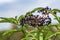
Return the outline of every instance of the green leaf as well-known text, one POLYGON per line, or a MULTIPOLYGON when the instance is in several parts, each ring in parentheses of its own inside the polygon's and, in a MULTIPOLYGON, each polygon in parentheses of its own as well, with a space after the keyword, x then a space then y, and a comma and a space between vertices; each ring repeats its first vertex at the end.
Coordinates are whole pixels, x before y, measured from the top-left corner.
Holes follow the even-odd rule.
POLYGON ((41 7, 39 7, 34 9, 30 12, 32 13, 36 11, 44 9, 41 7))
POLYGON ((52 33, 53 32, 48 32, 48 34, 47 34, 45 39, 47 40, 48 39, 52 37, 58 35, 56 34, 60 34, 60 32, 52 33))
POLYGON ((0 23, 8 23, 6 22, 11 23, 17 24, 17 20, 14 18, 8 18, 0 17, 1 21, 0 19, 0 23))
POLYGON ((39 8, 36 8, 29 12, 27 12, 25 16, 28 16, 36 11, 44 9, 41 7, 37 7, 39 8))
POLYGON ((13 33, 18 31, 15 29, 13 30, 9 30, 3 33, 2 36, 3 36, 13 33))
POLYGON ((7 23, 9 21, 2 19, 4 20, 0 20, 0 23, 7 23))
POLYGON ((52 9, 55 11, 60 13, 60 10, 58 9, 52 9))
POLYGON ((28 16, 33 13, 30 12, 27 12, 25 16, 28 16))
POLYGON ((59 21, 60 24, 60 17, 58 17, 59 21))
POLYGON ((55 18, 54 19, 56 20, 60 23, 59 17, 55 14, 54 13, 53 11, 52 14, 55 18))
POLYGON ((52 37, 51 35, 55 34, 54 33, 50 31, 48 31, 46 37, 45 35, 45 39, 48 39, 52 37))
POLYGON ((18 17, 18 22, 19 22, 25 17, 22 15, 18 17))

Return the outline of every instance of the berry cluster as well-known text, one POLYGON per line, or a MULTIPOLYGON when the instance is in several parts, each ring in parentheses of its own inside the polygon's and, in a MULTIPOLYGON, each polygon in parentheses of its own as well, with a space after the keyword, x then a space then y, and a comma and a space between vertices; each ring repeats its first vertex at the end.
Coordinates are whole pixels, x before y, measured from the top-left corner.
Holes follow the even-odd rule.
POLYGON ((42 26, 47 25, 51 23, 51 18, 47 17, 48 18, 40 17, 39 16, 39 15, 36 16, 32 14, 22 19, 20 22, 21 25, 27 24, 31 26, 42 26))
POLYGON ((20 25, 29 24, 27 25, 34 26, 42 26, 49 25, 51 22, 51 18, 49 16, 49 12, 46 10, 50 10, 52 9, 47 7, 45 8, 41 9, 43 10, 38 10, 38 13, 42 12, 40 13, 42 13, 42 17, 38 15, 29 14, 31 15, 28 16, 24 16, 26 17, 24 18, 20 21, 20 25))

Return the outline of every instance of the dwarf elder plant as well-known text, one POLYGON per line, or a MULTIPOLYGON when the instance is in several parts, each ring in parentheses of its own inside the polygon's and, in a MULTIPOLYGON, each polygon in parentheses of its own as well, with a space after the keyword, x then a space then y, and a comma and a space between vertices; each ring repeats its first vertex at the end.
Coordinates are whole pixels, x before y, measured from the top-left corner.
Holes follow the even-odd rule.
MULTIPOLYGON (((36 8, 31 11, 27 12, 26 15, 22 15, 18 17, 17 15, 15 18, 5 18, 5 17, 0 17, 1 20, 0 20, 0 23, 10 23, 16 25, 17 28, 16 29, 9 30, 2 33, 2 36, 1 36, 2 37, 1 40, 5 40, 5 37, 9 35, 11 37, 13 35, 13 33, 20 32, 23 34, 23 37, 21 39, 14 39, 14 40, 56 40, 56 38, 57 38, 57 40, 60 40, 57 38, 58 35, 60 35, 60 17, 57 16, 56 14, 58 13, 60 13, 60 10, 59 9, 52 9, 47 7, 46 8, 43 8, 43 7, 38 7, 38 8, 36 8), (35 17, 35 15, 32 16, 31 18, 31 14, 33 14, 35 11, 38 11, 38 13, 42 12, 42 15, 44 15, 44 17, 40 17, 40 19, 39 20, 36 20, 36 19, 32 18, 34 16, 35 17), (54 16, 54 20, 57 20, 58 21, 58 24, 51 24, 51 19, 49 18, 49 14, 52 14, 54 16), (29 31, 29 29, 27 28, 32 27, 33 29, 29 31), (47 16, 47 18, 45 16, 47 16), (39 22, 39 20, 41 21, 39 22), (49 20, 47 21, 47 20, 49 20), (30 18, 29 17, 30 17, 30 18), (48 18, 48 19, 47 19, 48 18), (28 29, 28 30, 27 29, 28 29)), ((13 39, 13 38, 12 38, 13 39)))

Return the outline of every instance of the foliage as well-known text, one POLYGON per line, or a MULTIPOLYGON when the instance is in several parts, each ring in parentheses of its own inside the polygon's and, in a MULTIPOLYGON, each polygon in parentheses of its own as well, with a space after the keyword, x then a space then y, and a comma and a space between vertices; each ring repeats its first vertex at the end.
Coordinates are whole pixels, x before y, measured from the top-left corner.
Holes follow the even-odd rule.
POLYGON ((22 32, 23 35, 24 35, 23 38, 20 39, 20 40, 48 40, 55 36, 58 34, 60 35, 60 29, 59 29, 60 26, 59 24, 60 24, 60 17, 58 17, 56 14, 54 14, 54 12, 59 12, 60 13, 60 10, 59 9, 47 10, 48 12, 51 13, 55 18, 54 20, 57 20, 59 22, 58 24, 51 24, 47 26, 40 26, 40 27, 35 27, 35 28, 33 28, 33 30, 30 31, 27 30, 29 27, 32 27, 27 24, 26 24, 24 26, 20 25, 20 21, 26 16, 28 16, 33 13, 33 12, 41 10, 45 8, 39 7, 39 8, 36 8, 29 12, 27 12, 25 16, 24 15, 22 15, 18 17, 15 17, 15 18, 5 18, 5 17, 0 17, 1 20, 0 20, 0 23, 7 23, 8 22, 8 23, 11 23, 14 24, 20 27, 20 28, 6 31, 0 34, 1 36, 0 36, 1 38, 0 38, 1 40, 5 40, 5 37, 9 35, 11 37, 15 32, 22 32), (52 29, 55 29, 51 27, 55 27, 58 31, 55 32, 55 30, 51 30, 52 29), (51 28, 51 29, 50 29, 51 28), (2 35, 1 34, 2 34, 2 35))

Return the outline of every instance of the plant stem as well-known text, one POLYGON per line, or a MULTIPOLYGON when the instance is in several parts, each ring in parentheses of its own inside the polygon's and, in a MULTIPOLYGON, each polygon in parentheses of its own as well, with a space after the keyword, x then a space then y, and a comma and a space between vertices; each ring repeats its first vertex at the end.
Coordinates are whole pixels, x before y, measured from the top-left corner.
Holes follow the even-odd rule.
POLYGON ((37 31, 38 39, 39 40, 43 40, 43 33, 41 29, 40 31, 38 27, 38 33, 37 31))
POLYGON ((43 40, 43 33, 38 31, 37 36, 38 34, 38 40, 43 40))
POLYGON ((43 33, 41 31, 39 39, 42 40, 43 40, 43 33))
POLYGON ((38 29, 37 36, 38 40, 41 39, 39 38, 40 34, 38 29))
POLYGON ((23 25, 21 29, 21 30, 25 38, 26 34, 26 33, 23 27, 23 25))

